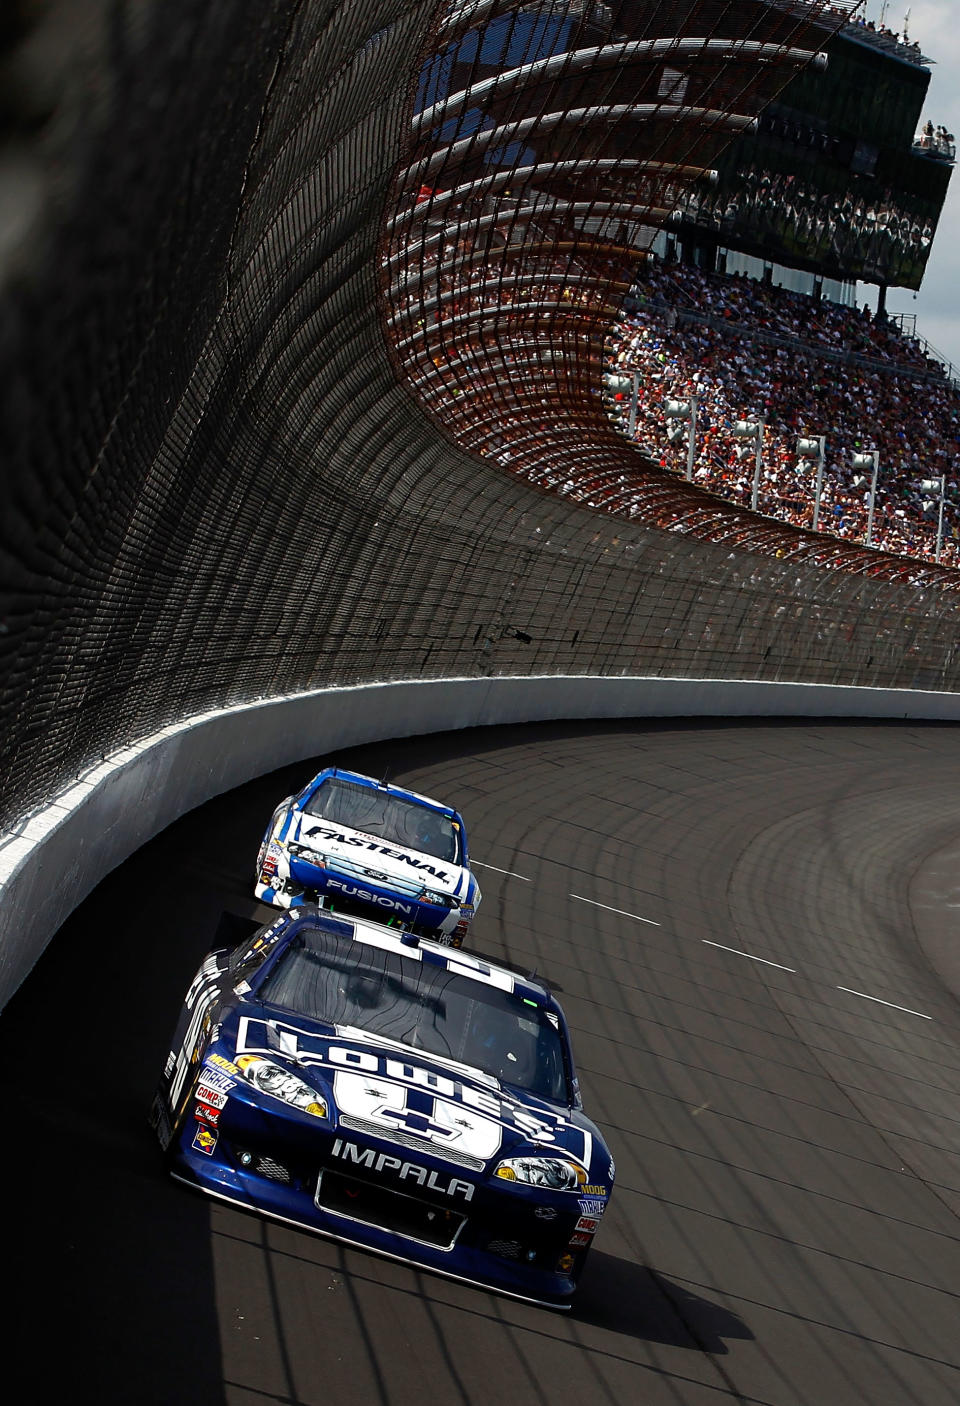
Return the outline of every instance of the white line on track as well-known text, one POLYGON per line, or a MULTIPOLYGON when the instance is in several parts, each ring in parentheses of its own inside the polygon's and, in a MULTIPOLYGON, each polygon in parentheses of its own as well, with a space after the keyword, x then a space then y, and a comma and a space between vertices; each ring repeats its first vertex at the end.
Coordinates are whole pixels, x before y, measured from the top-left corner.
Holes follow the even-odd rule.
POLYGON ((472 867, 479 867, 492 870, 502 874, 520 879, 526 882, 531 882, 529 878, 513 871, 502 869, 488 863, 482 863, 478 861, 471 861, 472 867))
POLYGON ((836 989, 883 1005, 931 1021, 933 1017, 879 998, 848 988, 837 986, 836 989))
POLYGON ((703 943, 728 952, 745 957, 751 960, 775 967, 789 972, 796 973, 796 969, 777 963, 731 947, 704 939, 701 939, 703 943))
POLYGON ((650 919, 625 910, 620 910, 584 897, 576 894, 571 893, 569 896, 575 899, 592 905, 650 925, 660 926, 660 923, 650 919))

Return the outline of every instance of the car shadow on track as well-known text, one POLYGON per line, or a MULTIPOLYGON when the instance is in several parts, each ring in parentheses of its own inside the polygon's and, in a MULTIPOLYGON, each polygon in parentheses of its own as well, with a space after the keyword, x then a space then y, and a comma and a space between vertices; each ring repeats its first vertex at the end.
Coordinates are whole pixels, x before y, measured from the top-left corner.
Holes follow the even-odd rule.
POLYGON ((719 1304, 701 1296, 650 1268, 593 1249, 585 1267, 572 1310, 572 1320, 640 1339, 721 1355, 729 1352, 724 1339, 750 1339, 754 1336, 741 1319, 719 1304))

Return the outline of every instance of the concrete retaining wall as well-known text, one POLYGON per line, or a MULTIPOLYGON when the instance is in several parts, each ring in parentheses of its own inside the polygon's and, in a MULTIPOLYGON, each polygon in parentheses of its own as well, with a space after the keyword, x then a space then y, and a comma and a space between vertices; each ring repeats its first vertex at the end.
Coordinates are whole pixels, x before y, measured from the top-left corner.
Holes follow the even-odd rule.
POLYGON ((114 754, 39 813, 0 838, 0 1006, 16 990, 62 922, 104 876, 179 816, 222 792, 284 765, 363 743, 477 726, 551 720, 672 717, 728 717, 869 718, 960 721, 960 694, 729 680, 562 676, 414 681, 323 690, 200 715, 114 754))

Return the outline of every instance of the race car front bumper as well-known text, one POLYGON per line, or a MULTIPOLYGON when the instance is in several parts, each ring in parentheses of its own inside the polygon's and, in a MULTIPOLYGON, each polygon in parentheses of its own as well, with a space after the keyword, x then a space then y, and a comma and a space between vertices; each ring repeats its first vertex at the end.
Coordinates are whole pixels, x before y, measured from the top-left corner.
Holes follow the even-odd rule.
POLYGON ((180 1137, 172 1168, 174 1177, 218 1198, 321 1235, 482 1288, 547 1307, 568 1309, 586 1251, 570 1249, 571 1229, 578 1211, 538 1202, 534 1198, 479 1185, 471 1199, 445 1197, 445 1173, 438 1173, 439 1192, 431 1196, 414 1195, 366 1176, 355 1167, 344 1168, 323 1152, 303 1155, 303 1148, 276 1146, 269 1155, 252 1143, 249 1149, 220 1136, 211 1153, 194 1146, 189 1126, 180 1137))

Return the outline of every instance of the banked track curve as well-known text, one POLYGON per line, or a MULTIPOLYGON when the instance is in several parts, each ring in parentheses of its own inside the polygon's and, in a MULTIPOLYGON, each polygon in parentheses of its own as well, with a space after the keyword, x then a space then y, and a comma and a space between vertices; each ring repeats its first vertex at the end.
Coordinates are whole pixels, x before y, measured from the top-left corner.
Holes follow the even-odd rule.
POLYGON ((223 910, 250 913, 249 876, 262 823, 310 764, 265 777, 183 818, 105 881, 64 927, 0 1020, 10 1119, 4 1168, 8 1260, 18 1313, 5 1368, 26 1401, 250 1406, 254 1403, 611 1403, 946 1406, 960 1398, 960 1013, 952 933, 957 913, 954 852, 960 844, 960 755, 953 726, 768 723, 561 725, 492 729, 358 749, 341 758, 455 802, 465 811, 486 896, 474 932, 478 949, 535 967, 558 987, 572 1025, 587 1106, 608 1133, 618 1161, 617 1190, 572 1315, 561 1316, 471 1290, 203 1200, 162 1177, 144 1115, 180 998, 223 910))

